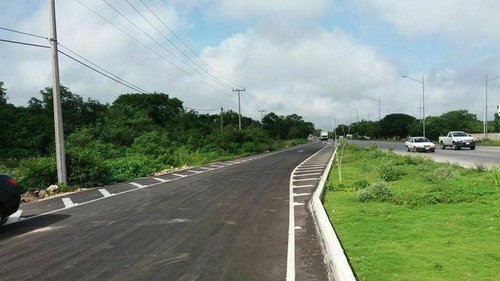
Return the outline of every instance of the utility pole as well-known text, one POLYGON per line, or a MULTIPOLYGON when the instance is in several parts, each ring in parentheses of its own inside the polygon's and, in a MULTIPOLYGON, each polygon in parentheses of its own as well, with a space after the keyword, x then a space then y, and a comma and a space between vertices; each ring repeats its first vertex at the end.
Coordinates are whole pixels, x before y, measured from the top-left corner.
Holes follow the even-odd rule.
POLYGON ((259 110, 258 112, 262 113, 261 114, 261 128, 263 131, 263 121, 262 123, 263 117, 263 113, 267 111, 265 110, 259 110))
POLYGON ((220 117, 221 125, 220 129, 221 131, 221 135, 223 132, 223 108, 221 107, 220 117))
POLYGON ((245 88, 241 89, 236 89, 238 88, 231 90, 234 92, 238 92, 238 104, 239 120, 239 130, 241 130, 241 114, 240 97, 240 92, 245 91, 245 88))
POLYGON ((55 0, 48 0, 50 9, 51 35, 50 40, 52 56, 53 84, 53 103, 55 131, 56 156, 57 162, 57 167, 58 183, 67 184, 67 178, 66 163, 64 139, 62 112, 59 74, 57 37, 56 24, 55 4, 55 0))
POLYGON ((378 131, 379 139, 381 139, 381 100, 379 95, 378 100, 378 120, 379 118, 378 127, 378 131))

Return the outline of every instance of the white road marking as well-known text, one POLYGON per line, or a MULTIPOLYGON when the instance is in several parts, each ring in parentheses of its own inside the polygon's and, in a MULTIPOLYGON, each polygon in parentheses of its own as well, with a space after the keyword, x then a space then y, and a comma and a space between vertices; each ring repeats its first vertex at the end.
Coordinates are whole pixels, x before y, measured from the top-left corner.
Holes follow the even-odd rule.
POLYGON ((213 168, 203 167, 198 167, 199 169, 208 170, 213 170, 213 168))
POLYGON ((300 153, 304 151, 305 150, 299 150, 298 153, 300 153))
POLYGON ((294 184, 293 188, 302 188, 309 187, 313 187, 316 185, 299 185, 295 186, 294 184))
POLYGON ((321 175, 324 173, 311 173, 309 174, 301 174, 299 175, 295 174, 296 178, 297 177, 313 176, 321 175))
POLYGON ((324 170, 325 167, 323 166, 315 166, 313 167, 302 167, 297 170, 299 172, 305 171, 318 170, 324 170))
POLYGON ((195 174, 203 173, 201 171, 191 170, 187 170, 188 172, 197 173, 195 174))
POLYGON ((154 179, 161 182, 167 182, 168 180, 156 177, 152 178, 154 179))
POLYGON ((294 206, 301 206, 305 205, 305 203, 295 202, 294 201, 294 206))
POLYGON ((145 186, 135 182, 129 182, 129 184, 133 185, 139 188, 144 188, 145 186))
POLYGON ((309 178, 307 179, 293 179, 294 182, 301 181, 305 181, 318 180, 322 178, 309 178))
POLYGON ((311 193, 294 193, 293 196, 295 197, 304 196, 311 195, 311 193))
POLYGON ((324 147, 309 157, 300 164, 294 168, 290 176, 289 193, 289 221, 288 238, 287 261, 287 266, 286 281, 295 281, 295 229, 301 229, 301 226, 295 226, 295 214, 293 186, 293 181, 302 181, 293 179, 295 173, 304 163, 308 161, 329 146, 324 147))
POLYGON ((105 197, 108 197, 113 195, 110 193, 105 189, 98 189, 101 194, 105 197))
POLYGON ((62 200, 65 206, 65 208, 69 208, 75 206, 75 205, 70 198, 66 197, 64 198, 62 198, 62 200))
POLYGON ((183 177, 181 178, 186 177, 188 176, 184 175, 175 173, 171 174, 178 177, 183 177))
POLYGON ((22 210, 19 210, 14 213, 15 214, 10 215, 6 223, 5 224, 5 225, 8 224, 16 222, 21 219, 20 218, 20 217, 22 213, 22 210))

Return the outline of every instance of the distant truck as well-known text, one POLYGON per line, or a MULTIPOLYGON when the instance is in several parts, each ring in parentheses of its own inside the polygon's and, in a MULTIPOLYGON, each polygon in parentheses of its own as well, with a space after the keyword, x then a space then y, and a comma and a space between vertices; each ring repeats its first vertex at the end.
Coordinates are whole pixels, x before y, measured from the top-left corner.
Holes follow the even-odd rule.
POLYGON ((327 141, 328 139, 328 132, 324 131, 323 130, 320 134, 320 140, 323 141, 327 141))
POLYGON ((447 134, 447 136, 443 136, 439 137, 439 141, 440 147, 441 149, 445 149, 447 146, 451 147, 455 150, 461 149, 463 147, 468 147, 471 149, 469 150, 474 150, 476 146, 476 142, 474 138, 466 133, 462 131, 452 131, 447 134))

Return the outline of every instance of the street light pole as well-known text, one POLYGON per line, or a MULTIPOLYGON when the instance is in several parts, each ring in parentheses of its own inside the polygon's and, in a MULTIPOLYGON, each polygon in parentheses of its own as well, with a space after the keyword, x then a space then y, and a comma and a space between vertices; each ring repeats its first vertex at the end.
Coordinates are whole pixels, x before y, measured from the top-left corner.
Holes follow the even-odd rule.
POLYGON ((422 80, 421 81, 405 75, 404 74, 403 78, 406 78, 422 84, 422 112, 423 114, 422 119, 423 133, 423 137, 425 137, 425 85, 424 76, 422 76, 422 80))
POLYGON ((487 117, 488 99, 488 82, 498 78, 500 78, 500 76, 496 76, 490 79, 488 79, 488 75, 486 73, 485 86, 485 106, 484 125, 484 137, 486 140, 488 136, 487 117))
POLYGON ((379 140, 381 137, 381 106, 381 100, 379 95, 378 100, 370 97, 365 97, 374 101, 378 101, 378 130, 379 140))

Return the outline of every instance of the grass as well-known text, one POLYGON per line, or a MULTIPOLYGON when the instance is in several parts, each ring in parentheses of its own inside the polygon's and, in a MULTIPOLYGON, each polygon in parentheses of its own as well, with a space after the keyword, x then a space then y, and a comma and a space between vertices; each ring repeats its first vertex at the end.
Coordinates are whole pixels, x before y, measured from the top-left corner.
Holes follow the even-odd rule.
POLYGON ((450 164, 441 164, 422 157, 404 156, 379 151, 374 148, 365 149, 349 145, 344 150, 342 157, 342 183, 339 182, 337 166, 332 167, 324 199, 325 208, 335 229, 358 280, 500 280, 500 189, 495 183, 495 177, 489 172, 482 169, 466 169, 450 164), (361 202, 359 197, 381 182, 383 187, 369 200, 361 202), (386 177, 392 181, 380 181, 382 177, 386 177), (387 186, 391 193, 383 192, 387 186))

